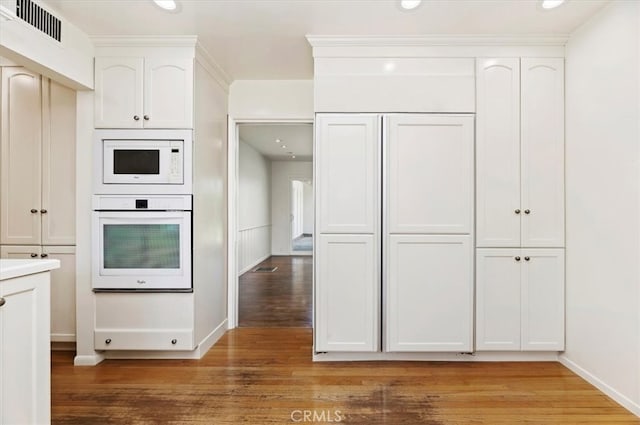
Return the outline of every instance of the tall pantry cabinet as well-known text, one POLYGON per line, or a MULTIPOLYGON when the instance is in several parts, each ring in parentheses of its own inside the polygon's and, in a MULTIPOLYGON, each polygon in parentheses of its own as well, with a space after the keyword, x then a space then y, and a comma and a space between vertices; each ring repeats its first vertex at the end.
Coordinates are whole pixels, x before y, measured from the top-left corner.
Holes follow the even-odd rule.
POLYGON ((564 63, 562 58, 478 58, 477 66, 476 243, 476 350, 516 351, 521 350, 559 351, 564 349, 564 63))
POLYGON ((74 91, 20 67, 2 67, 0 71, 2 84, 0 89, 2 117, 0 139, 0 257, 5 258, 51 258, 61 260, 61 268, 51 273, 51 340, 55 342, 75 342, 75 160, 76 104, 74 91))
POLYGON ((436 114, 316 114, 317 223, 315 348, 317 352, 438 352, 471 351, 473 290, 472 259, 473 199, 473 116, 436 114))

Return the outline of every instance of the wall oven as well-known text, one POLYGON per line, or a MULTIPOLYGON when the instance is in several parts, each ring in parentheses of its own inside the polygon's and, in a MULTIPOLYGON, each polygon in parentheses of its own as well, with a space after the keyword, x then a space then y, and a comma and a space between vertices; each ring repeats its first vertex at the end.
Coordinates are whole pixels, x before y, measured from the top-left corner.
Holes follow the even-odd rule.
POLYGON ((93 244, 92 285, 94 291, 172 291, 192 292, 192 287, 192 221, 191 217, 192 199, 191 195, 98 195, 93 198, 93 244))
POLYGON ((96 130, 94 136, 94 194, 189 194, 192 190, 191 172, 192 156, 192 147, 191 130, 96 130))

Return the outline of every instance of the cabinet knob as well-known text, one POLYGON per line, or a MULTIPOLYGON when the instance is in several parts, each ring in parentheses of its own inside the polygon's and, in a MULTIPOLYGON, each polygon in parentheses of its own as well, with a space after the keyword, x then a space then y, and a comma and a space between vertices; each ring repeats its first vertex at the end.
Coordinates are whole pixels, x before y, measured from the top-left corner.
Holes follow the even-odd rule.
POLYGON ((113 341, 109 338, 108 337, 105 341, 105 345, 106 343, 107 345, 111 343, 113 341))
POLYGON ((516 256, 515 259, 515 261, 519 261, 522 259, 518 256, 516 256))
POLYGON ((46 214, 48 211, 46 209, 42 209, 39 211, 43 214, 46 214))
POLYGON ((31 253, 30 256, 32 258, 34 258, 38 256, 39 255, 35 253, 31 253))
POLYGON ((171 342, 172 345, 176 345, 177 343, 177 339, 172 339, 171 342))
POLYGON ((139 121, 140 119, 141 118, 137 115, 134 115, 133 119, 136 121, 139 121))
POLYGON ((525 209, 524 212, 525 214, 529 214, 532 212, 528 209, 525 209))
POLYGON ((148 115, 144 115, 144 117, 143 117, 145 121, 149 121, 150 117, 148 115))
POLYGON ((1 308, 4 304, 5 306, 6 301, 5 298, 0 297, 0 306, 1 308))
POLYGON ((526 256, 524 257, 525 261, 530 261, 530 257, 526 256))
POLYGON ((37 213, 39 211, 36 209, 32 209, 29 211, 33 214, 37 213))
POLYGON ((47 258, 48 256, 48 254, 44 253, 40 255, 42 259, 43 258, 47 258))
POLYGON ((515 209, 515 214, 520 214, 521 212, 521 210, 519 209, 515 209))

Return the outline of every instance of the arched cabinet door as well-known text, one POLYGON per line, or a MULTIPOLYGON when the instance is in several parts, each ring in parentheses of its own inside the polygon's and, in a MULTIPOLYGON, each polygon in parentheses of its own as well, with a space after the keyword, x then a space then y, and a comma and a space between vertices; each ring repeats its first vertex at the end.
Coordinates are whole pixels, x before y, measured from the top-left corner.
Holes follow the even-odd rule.
POLYGON ((95 64, 94 124, 96 128, 143 128, 143 74, 144 62, 143 58, 133 57, 96 57, 95 64))

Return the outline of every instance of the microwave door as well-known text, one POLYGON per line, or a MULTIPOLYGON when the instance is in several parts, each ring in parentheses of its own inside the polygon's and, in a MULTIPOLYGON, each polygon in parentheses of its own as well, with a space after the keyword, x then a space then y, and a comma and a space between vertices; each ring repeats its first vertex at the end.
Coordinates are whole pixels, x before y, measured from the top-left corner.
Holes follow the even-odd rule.
POLYGON ((103 183, 110 184, 165 184, 172 183, 176 160, 174 150, 166 141, 105 141, 103 159, 103 183))

